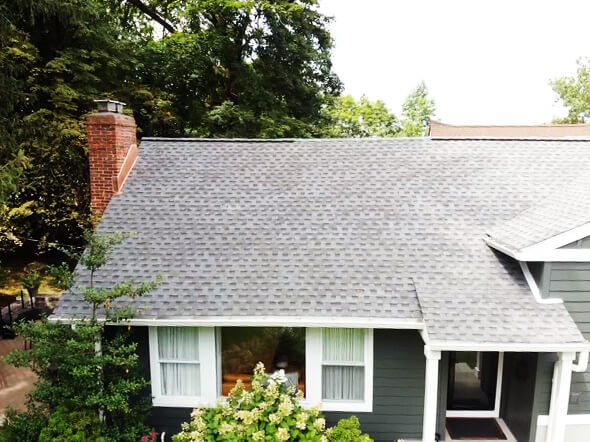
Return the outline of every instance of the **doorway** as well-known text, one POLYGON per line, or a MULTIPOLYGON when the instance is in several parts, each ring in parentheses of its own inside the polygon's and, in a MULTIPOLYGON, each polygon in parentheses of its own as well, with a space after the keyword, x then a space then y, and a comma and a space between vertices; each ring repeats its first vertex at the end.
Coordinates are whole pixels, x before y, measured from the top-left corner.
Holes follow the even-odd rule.
POLYGON ((446 417, 499 418, 502 381, 503 361, 504 357, 503 353, 491 352, 472 352, 452 352, 449 356, 449 374, 446 417))

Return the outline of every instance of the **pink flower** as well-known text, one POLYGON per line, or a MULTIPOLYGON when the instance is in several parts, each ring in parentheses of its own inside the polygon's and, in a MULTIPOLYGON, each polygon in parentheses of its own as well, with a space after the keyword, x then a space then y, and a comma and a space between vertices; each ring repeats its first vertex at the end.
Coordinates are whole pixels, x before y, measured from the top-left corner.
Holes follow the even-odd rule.
POLYGON ((156 436, 156 432, 151 432, 151 434, 150 434, 152 438, 155 438, 156 436))
POLYGON ((142 442, 148 442, 148 437, 146 436, 142 436, 141 441, 142 442))

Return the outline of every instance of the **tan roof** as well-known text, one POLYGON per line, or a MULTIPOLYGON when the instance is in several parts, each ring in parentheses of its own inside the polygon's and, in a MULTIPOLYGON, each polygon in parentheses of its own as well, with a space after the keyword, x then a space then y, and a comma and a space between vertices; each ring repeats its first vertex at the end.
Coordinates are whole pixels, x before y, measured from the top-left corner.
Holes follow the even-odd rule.
POLYGON ((558 138, 590 138, 590 124, 558 124, 536 125, 507 125, 503 126, 483 125, 451 125, 436 121, 430 121, 430 137, 447 139, 450 138, 495 138, 514 139, 549 138, 553 139, 558 138))

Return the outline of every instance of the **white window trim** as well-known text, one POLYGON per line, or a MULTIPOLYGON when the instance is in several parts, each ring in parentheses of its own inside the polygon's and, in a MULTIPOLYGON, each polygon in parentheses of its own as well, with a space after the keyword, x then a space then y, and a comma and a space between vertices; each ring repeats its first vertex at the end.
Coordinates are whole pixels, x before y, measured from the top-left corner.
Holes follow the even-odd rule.
POLYGON ((158 407, 186 407, 190 408, 215 405, 217 398, 217 371, 215 363, 208 363, 208 361, 216 361, 216 348, 215 329, 211 327, 199 327, 199 350, 200 382, 201 396, 174 396, 162 395, 161 390, 160 362, 158 348, 158 327, 149 327, 149 341, 150 359, 152 399, 153 406, 158 407))
POLYGON ((322 411, 363 412, 373 412, 373 329, 365 329, 364 346, 364 365, 365 369, 364 376, 364 401, 344 401, 322 400, 321 396, 322 390, 322 332, 323 328, 306 328, 306 397, 304 403, 305 407, 309 407, 321 404, 322 411))
POLYGON ((494 410, 446 410, 446 417, 461 417, 482 418, 486 417, 495 418, 500 418, 500 409, 502 389, 502 385, 504 361, 504 353, 499 351, 498 358, 498 364, 496 384, 496 390, 494 410))

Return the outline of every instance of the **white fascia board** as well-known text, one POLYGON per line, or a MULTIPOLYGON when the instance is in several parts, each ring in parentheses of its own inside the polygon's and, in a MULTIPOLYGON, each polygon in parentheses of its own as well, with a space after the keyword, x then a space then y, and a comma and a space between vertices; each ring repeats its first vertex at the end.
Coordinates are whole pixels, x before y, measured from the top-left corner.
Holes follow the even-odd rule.
POLYGON ((590 262, 590 249, 560 249, 561 247, 586 237, 590 235, 590 222, 582 225, 520 250, 515 250, 499 243, 489 236, 484 236, 483 239, 489 246, 519 261, 542 262, 590 262))
POLYGON ((540 253, 555 251, 554 250, 581 239, 590 236, 590 222, 589 222, 559 234, 533 245, 524 248, 519 252, 524 255, 534 255, 540 253))
POLYGON ((516 256, 518 252, 511 249, 497 242, 490 237, 488 236, 484 236, 483 239, 486 244, 491 247, 495 249, 508 256, 518 259, 516 256))
POLYGON ((472 342, 450 341, 430 341, 429 346, 432 350, 451 351, 477 351, 500 352, 567 352, 582 352, 590 350, 590 342, 578 343, 548 344, 538 343, 484 343, 472 342))
POLYGON ((561 249, 548 250, 529 250, 520 252, 514 256, 520 261, 535 262, 590 262, 590 249, 561 249))
MULTIPOLYGON (((421 330, 425 327, 423 321, 385 318, 371 318, 353 317, 349 318, 329 317, 304 317, 282 316, 210 316, 212 317, 151 319, 134 318, 112 325, 159 326, 195 326, 204 327, 237 326, 280 327, 288 326, 295 327, 320 327, 388 329, 408 329, 421 330)), ((51 321, 71 323, 80 321, 72 318, 52 316, 51 321)))

